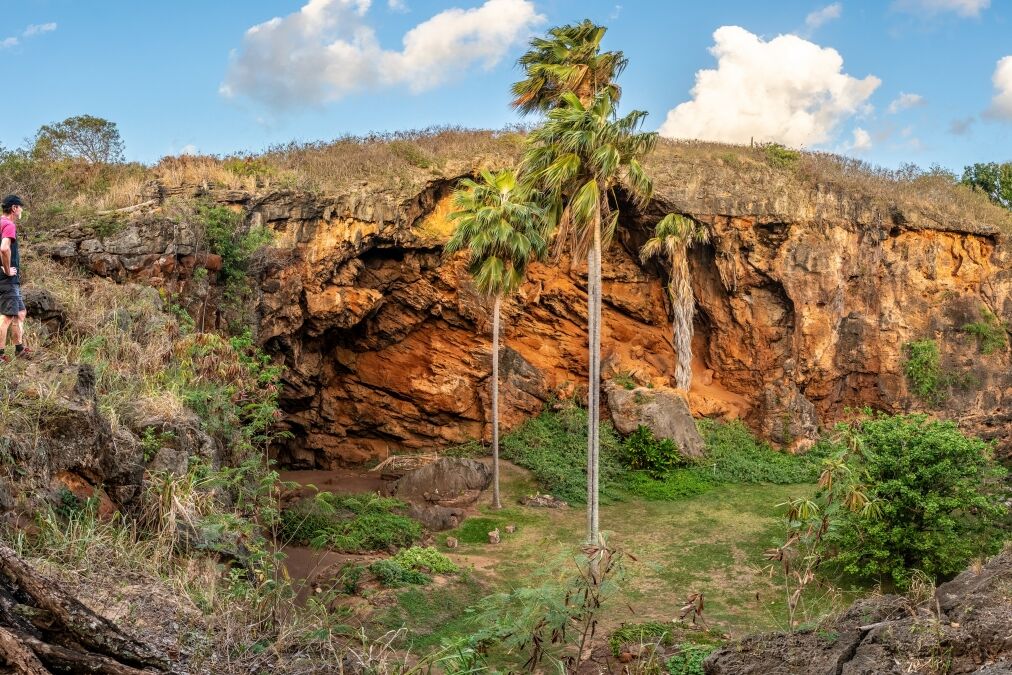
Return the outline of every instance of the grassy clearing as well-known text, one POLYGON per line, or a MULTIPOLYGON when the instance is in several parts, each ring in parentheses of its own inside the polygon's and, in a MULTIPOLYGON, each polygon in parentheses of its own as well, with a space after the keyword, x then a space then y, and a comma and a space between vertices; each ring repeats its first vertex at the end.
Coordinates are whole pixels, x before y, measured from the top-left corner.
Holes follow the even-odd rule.
MULTIPOLYGON (((619 630, 619 642, 627 638, 632 625, 649 621, 667 628, 676 644, 709 645, 721 634, 740 635, 752 631, 786 628, 787 616, 784 590, 765 571, 764 550, 783 542, 782 516, 774 506, 792 497, 811 494, 814 485, 744 484, 713 487, 709 492, 675 502, 653 502, 631 499, 602 506, 601 519, 609 544, 636 557, 626 563, 618 595, 606 606, 598 634, 607 636, 619 630), (688 595, 704 592, 709 632, 674 622, 688 595)), ((397 595, 397 604, 377 615, 375 630, 405 629, 404 644, 423 651, 450 639, 472 634, 478 628, 470 617, 480 598, 491 593, 565 582, 576 570, 574 554, 584 535, 585 515, 581 508, 554 510, 514 506, 498 513, 485 504, 479 516, 437 538, 437 547, 466 572, 461 579, 436 588, 407 590, 397 595), (491 546, 484 535, 489 524, 516 523, 516 533, 504 536, 501 544, 491 546), (459 548, 446 549, 445 536, 457 537, 459 548), (477 522, 479 537, 466 523, 477 522)), ((861 589, 842 592, 812 586, 805 594, 805 621, 815 622, 827 613, 845 605, 861 589)), ((520 468, 505 463, 503 474, 503 496, 510 502, 529 492, 530 475, 520 468)), ((509 656, 490 652, 491 665, 510 667, 509 656)))

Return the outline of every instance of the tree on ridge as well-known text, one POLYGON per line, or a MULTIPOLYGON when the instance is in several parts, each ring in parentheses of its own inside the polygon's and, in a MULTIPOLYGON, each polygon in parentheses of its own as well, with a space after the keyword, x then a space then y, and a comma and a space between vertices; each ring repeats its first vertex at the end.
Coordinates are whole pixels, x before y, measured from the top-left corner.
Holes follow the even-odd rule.
POLYGON ((522 286, 529 264, 543 256, 547 247, 543 226, 543 214, 528 187, 518 181, 516 171, 503 170, 495 173, 483 171, 479 180, 464 179, 453 195, 454 212, 448 217, 458 223, 444 250, 449 254, 464 249, 468 249, 468 271, 479 294, 492 302, 492 373, 491 382, 493 469, 493 507, 501 508, 499 472, 499 419, 498 400, 500 319, 502 300, 522 286))
POLYGON ((655 225, 654 236, 643 245, 640 256, 643 263, 654 257, 664 256, 667 260, 670 274, 668 290, 672 306, 673 326, 673 340, 678 361, 675 374, 676 387, 688 391, 691 383, 693 320, 695 301, 690 281, 687 256, 687 249, 693 243, 705 243, 709 241, 709 232, 704 226, 689 218, 678 214, 669 214, 655 225))

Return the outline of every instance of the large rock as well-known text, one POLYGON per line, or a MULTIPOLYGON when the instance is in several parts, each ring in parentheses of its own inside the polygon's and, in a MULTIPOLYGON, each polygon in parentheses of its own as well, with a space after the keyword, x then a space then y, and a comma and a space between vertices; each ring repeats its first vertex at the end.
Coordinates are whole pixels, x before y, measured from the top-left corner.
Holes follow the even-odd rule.
POLYGON ((1006 550, 979 569, 966 570, 955 579, 938 587, 934 597, 919 604, 898 596, 878 596, 858 601, 830 625, 791 634, 758 635, 746 637, 712 654, 704 663, 706 675, 897 675, 914 672, 934 672, 931 664, 945 664, 947 673, 1012 673, 1012 604, 1009 600, 1009 589, 1012 585, 1012 550, 1006 550))
POLYGON ((609 379, 603 386, 612 420, 619 433, 626 435, 633 433, 640 426, 648 427, 656 439, 669 439, 674 442, 683 456, 691 458, 703 457, 705 448, 704 442, 697 429, 685 398, 679 391, 666 387, 653 388, 641 387, 626 388, 609 379))
POLYGON ((42 358, 33 361, 9 383, 17 388, 2 441, 4 448, 22 473, 37 481, 65 487, 78 484, 77 477, 93 486, 102 486, 119 506, 129 507, 139 494, 144 472, 143 457, 138 439, 122 426, 115 430, 99 411, 95 388, 95 372, 90 365, 62 365, 42 358))
POLYGON ((492 474, 489 465, 474 460, 459 458, 441 458, 436 461, 414 470, 397 480, 390 489, 390 495, 409 503, 409 514, 434 531, 454 528, 464 519, 466 507, 473 505, 491 482, 492 474))

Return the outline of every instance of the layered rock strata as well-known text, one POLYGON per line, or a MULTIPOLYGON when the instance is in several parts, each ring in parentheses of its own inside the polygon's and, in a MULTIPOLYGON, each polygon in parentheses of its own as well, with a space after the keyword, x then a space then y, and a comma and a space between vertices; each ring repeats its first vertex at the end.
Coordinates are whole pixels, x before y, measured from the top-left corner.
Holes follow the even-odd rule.
MULTIPOLYGON (((690 251, 690 268, 697 301, 695 382, 688 396, 693 415, 742 417, 769 440, 798 448, 851 407, 866 406, 894 412, 929 408, 988 438, 1006 439, 1012 416, 1006 410, 1012 386, 1007 348, 985 356, 965 327, 992 313, 1004 324, 1012 318, 1012 272, 1007 245, 998 227, 980 223, 940 222, 925 214, 834 193, 700 196, 696 186, 666 183, 662 174, 654 201, 640 212, 627 205, 615 242, 605 255, 603 348, 606 376, 620 374, 643 386, 670 387, 675 364, 662 267, 641 265, 636 254, 654 222, 671 210, 690 215, 711 228, 711 244, 690 251), (934 339, 941 353, 939 396, 930 405, 912 395, 904 369, 908 342, 934 339)), ((256 271, 258 340, 288 366, 282 402, 291 436, 278 451, 285 465, 323 467, 382 458, 393 452, 436 449, 488 435, 489 330, 487 308, 467 281, 460 258, 446 259, 441 250, 452 227, 447 218, 452 180, 436 180, 411 197, 363 191, 333 198, 281 192, 261 196, 213 192, 208 196, 245 212, 247 225, 262 224, 275 231, 275 246, 261 259, 256 271)), ((539 412, 547 400, 583 395, 586 375, 585 271, 564 259, 535 265, 520 292, 504 304, 501 409, 506 429, 539 412)), ((202 300, 205 315, 209 292, 193 269, 214 269, 218 261, 200 245, 197 226, 166 218, 164 204, 137 213, 123 230, 102 240, 71 230, 48 245, 51 254, 117 278, 138 278, 202 300)))

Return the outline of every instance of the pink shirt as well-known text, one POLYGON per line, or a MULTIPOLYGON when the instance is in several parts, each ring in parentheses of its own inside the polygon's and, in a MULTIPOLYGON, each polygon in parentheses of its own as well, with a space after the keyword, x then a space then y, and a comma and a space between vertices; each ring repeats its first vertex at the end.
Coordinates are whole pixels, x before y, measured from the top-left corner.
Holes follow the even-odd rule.
POLYGON ((16 239, 16 225, 14 221, 7 217, 0 217, 0 239, 5 238, 16 239))

